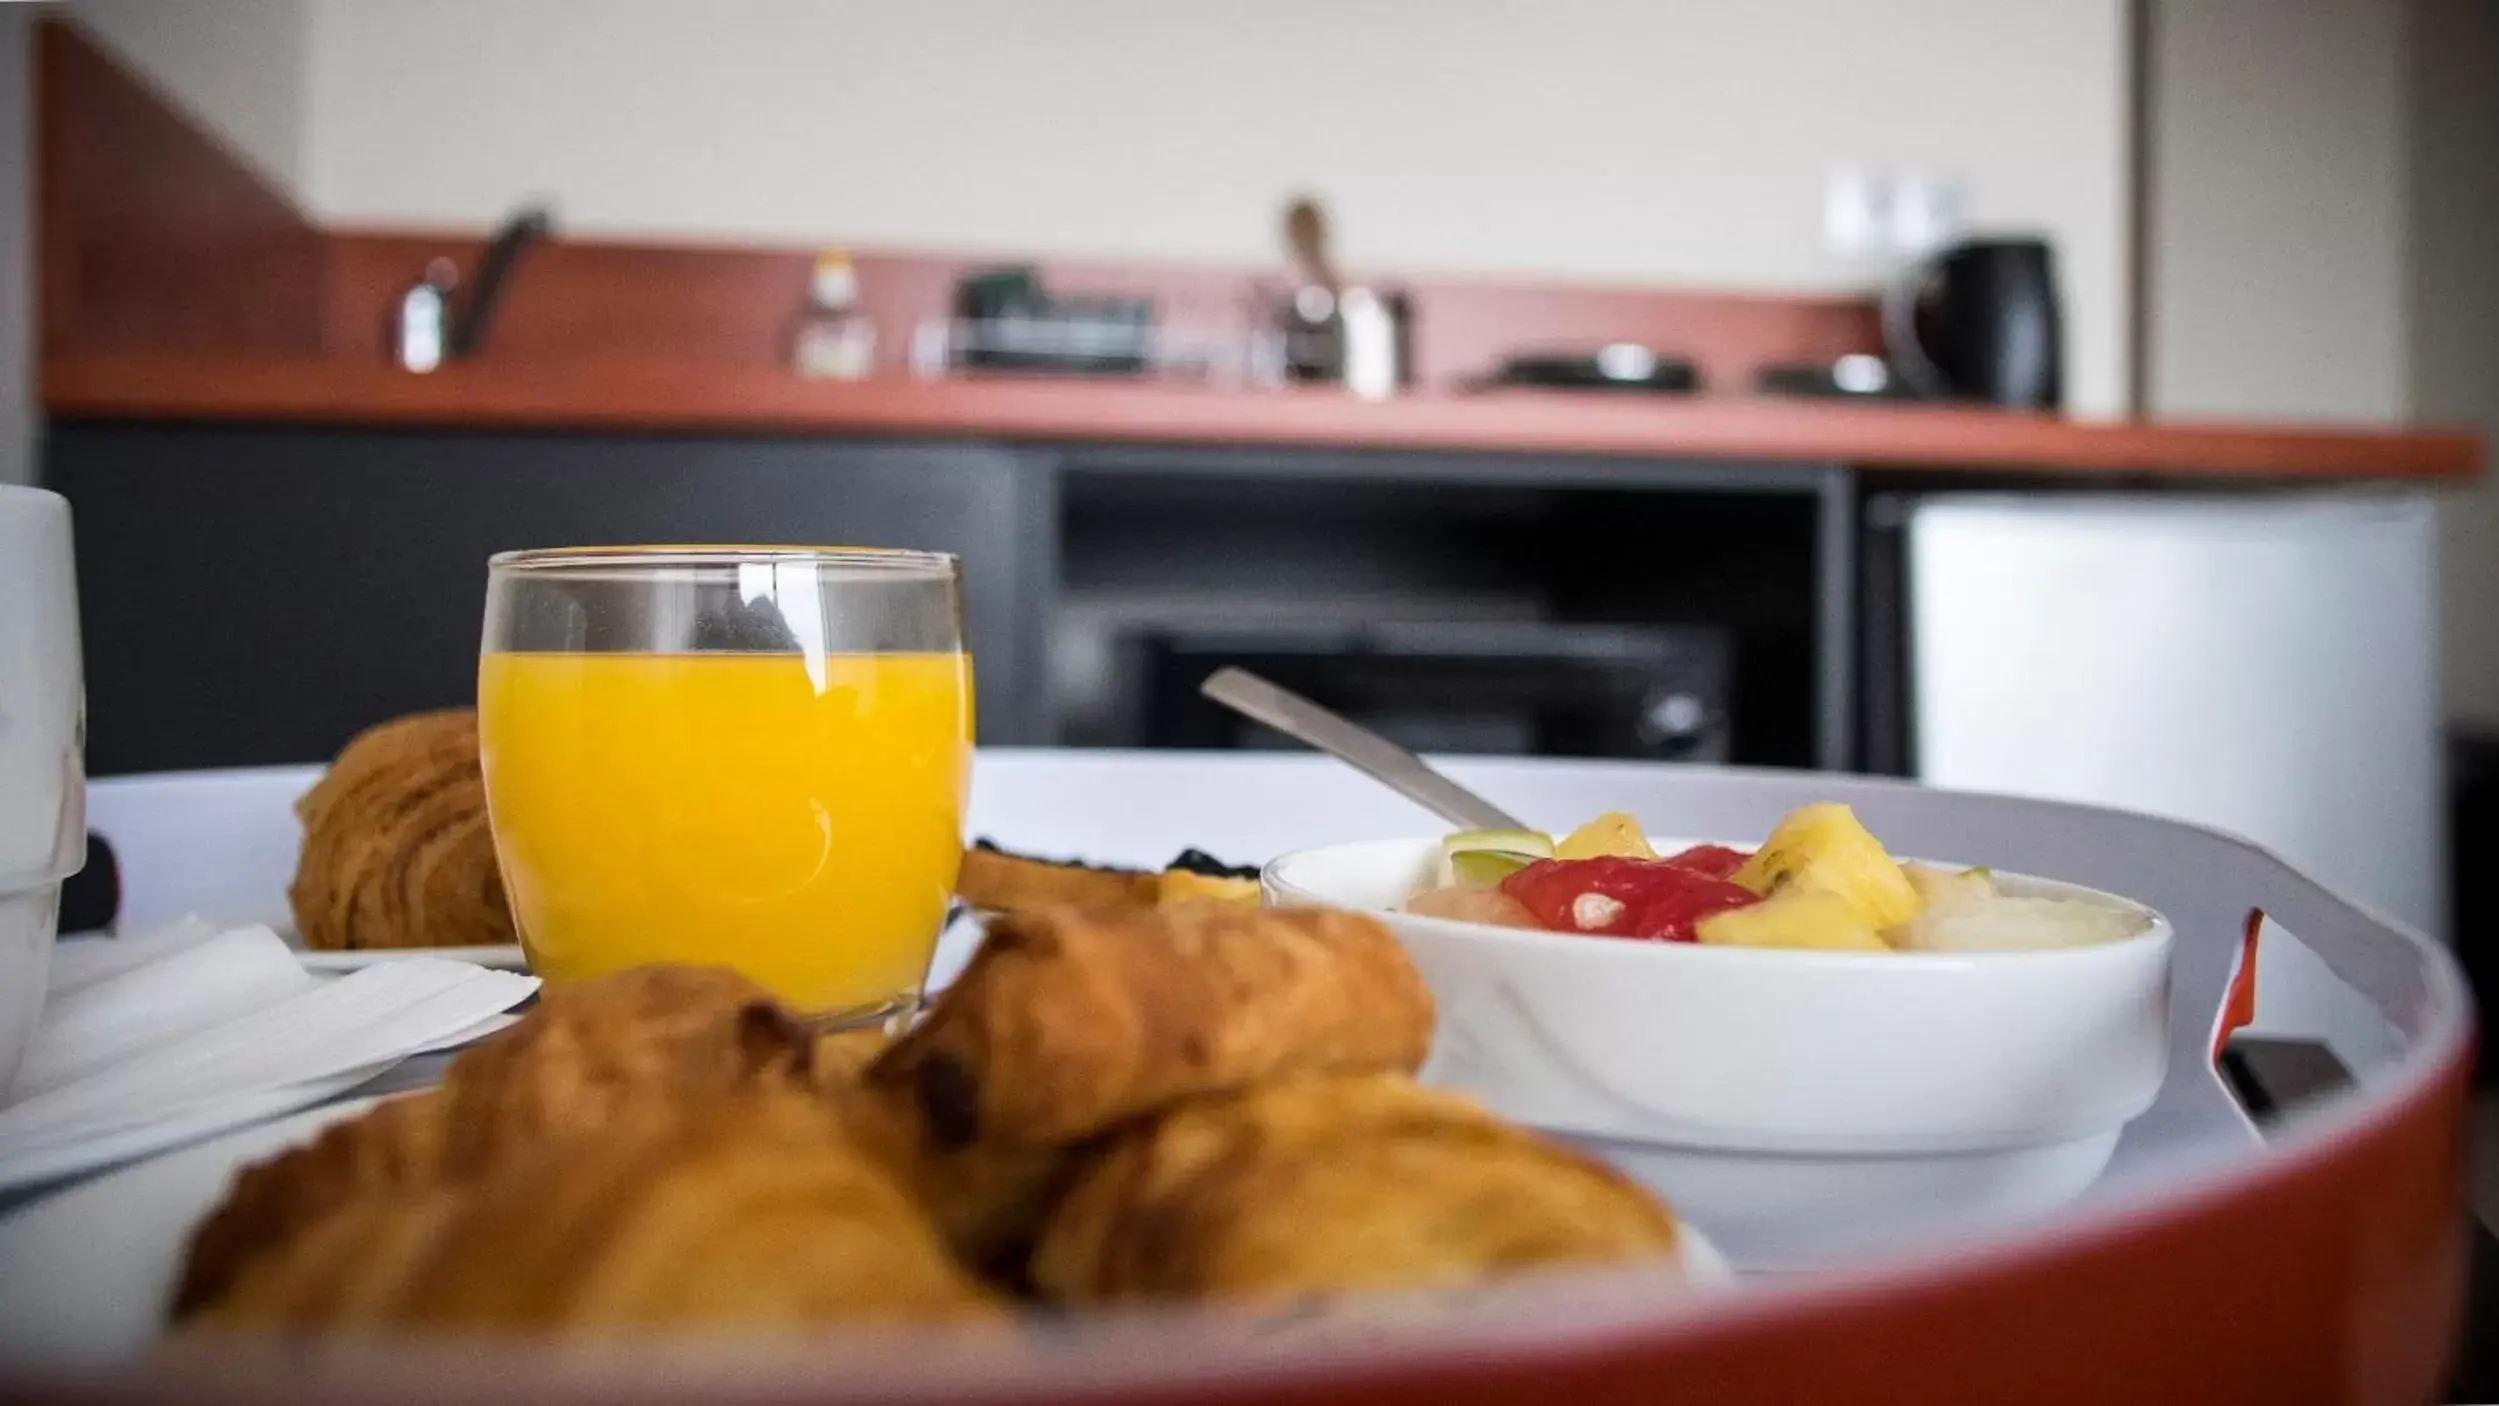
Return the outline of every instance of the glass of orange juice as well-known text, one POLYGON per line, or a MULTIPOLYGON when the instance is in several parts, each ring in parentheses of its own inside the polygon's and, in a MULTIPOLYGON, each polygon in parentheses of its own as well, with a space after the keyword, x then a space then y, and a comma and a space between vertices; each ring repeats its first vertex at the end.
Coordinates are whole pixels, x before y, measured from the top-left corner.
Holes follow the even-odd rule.
POLYGON ((491 559, 479 679, 481 749, 494 838, 522 943, 534 972, 557 983, 659 961, 729 966, 828 1025, 881 1021, 916 1005, 958 873, 973 726, 970 659, 962 647, 958 562, 948 555, 873 549, 705 546, 565 549, 506 553, 491 559))

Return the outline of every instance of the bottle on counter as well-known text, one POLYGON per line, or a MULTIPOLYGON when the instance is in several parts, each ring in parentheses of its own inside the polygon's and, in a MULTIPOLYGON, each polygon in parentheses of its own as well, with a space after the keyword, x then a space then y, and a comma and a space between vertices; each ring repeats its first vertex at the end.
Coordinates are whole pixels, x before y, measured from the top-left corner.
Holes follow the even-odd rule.
POLYGON ((810 281, 808 301, 794 338, 793 367, 799 375, 848 380, 864 379, 872 373, 875 360, 876 339, 874 324, 857 306, 858 284, 852 261, 846 252, 828 249, 817 256, 810 281))
POLYGON ((452 320, 448 297, 458 282, 457 267, 447 258, 430 260, 423 276, 403 292, 394 311, 391 332, 393 360, 405 370, 420 373, 432 372, 442 364, 449 348, 452 320))

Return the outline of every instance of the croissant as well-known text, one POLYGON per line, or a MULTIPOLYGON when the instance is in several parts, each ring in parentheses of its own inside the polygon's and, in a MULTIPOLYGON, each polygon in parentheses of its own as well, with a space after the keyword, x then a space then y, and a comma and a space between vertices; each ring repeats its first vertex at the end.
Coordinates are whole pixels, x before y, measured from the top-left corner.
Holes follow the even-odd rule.
POLYGON ((1004 850, 983 839, 966 850, 957 882, 957 894, 973 908, 996 913, 1024 912, 1053 907, 1104 909, 1165 906, 1204 900, 1256 904, 1260 897, 1256 869, 1227 865, 1197 849, 1185 850, 1160 872, 1038 858, 1004 850))
POLYGON ((1155 872, 1043 859, 1006 851, 983 841, 966 848, 956 884, 957 893, 970 907, 990 912, 1013 912, 1061 906, 1097 909, 1137 906, 1150 907, 1156 902, 1161 876, 1155 872))
POLYGON ((1463 1097, 1425 1089, 1395 1074, 1294 1080, 1184 1106, 1123 1135, 1083 1173, 1050 1215, 1031 1260, 1031 1280, 1043 1293, 1070 1304, 1152 1298, 1286 1299, 1360 1289, 1454 1287, 1541 1266, 1665 1258, 1677 1247, 1672 1215, 1644 1189, 1592 1158, 1496 1118, 1463 1097))
POLYGON ((457 1106, 444 1148, 445 1165, 457 1175, 489 1164, 510 1148, 599 1131, 628 1107, 660 1098, 703 1099, 764 1084, 804 1084, 814 1057, 814 1037, 767 990, 727 968, 657 964, 586 981, 550 985, 529 1018, 464 1052, 446 1071, 443 1088, 457 1106))
POLYGON ((809 1083, 853 1143, 881 1162, 931 1217, 961 1260, 1003 1281, 1016 1279, 1042 1216, 1066 1182, 1075 1154, 1060 1146, 1020 1147, 988 1143, 952 1144, 936 1136, 910 1089, 868 1082, 864 1071, 892 1041, 880 1031, 847 1031, 818 1036, 809 1083))
POLYGON ((180 1320, 223 1293, 251 1260, 349 1204, 432 1185, 438 1173, 450 1098, 435 1090, 383 1103, 360 1118, 325 1129, 312 1143, 242 1170, 220 1204, 192 1233, 171 1306, 171 1315, 180 1320))
POLYGON ((465 1183, 441 1185, 414 1196, 360 1198, 249 1265, 194 1320, 199 1328, 298 1331, 317 1328, 430 1329, 542 1333, 607 1329, 784 1328, 870 1321, 982 1321, 1004 1317, 1003 1303, 952 1261, 935 1229, 881 1165, 852 1145, 814 1102, 793 1091, 765 1089, 710 1102, 647 1104, 612 1124, 596 1139, 556 1143, 465 1183))
POLYGON ((172 1307, 178 1319, 218 1295, 250 1261, 348 1201, 406 1192, 481 1175, 506 1160, 553 1142, 588 1137, 644 1104, 707 1100, 753 1088, 804 1083, 814 1055, 808 1034, 759 985, 723 968, 649 966, 590 981, 549 987, 527 1019, 465 1051, 450 1064, 440 1090, 384 1104, 359 1119, 330 1128, 313 1143, 247 1169, 193 1236, 172 1307))
POLYGON ((461 709, 411 715, 371 728, 351 739, 318 783, 296 803, 304 839, 289 896, 298 931, 313 949, 339 949, 510 944, 516 937, 489 829, 474 711, 461 709))
POLYGON ((1054 909, 999 917, 962 977, 938 998, 927 1018, 875 1061, 867 1073, 870 1083, 909 1091, 941 1146, 984 1141, 1020 1146, 1072 1143, 1181 1100, 1295 1073, 1416 1069, 1429 1049, 1433 1018, 1430 992, 1394 937, 1372 918, 1325 910, 1264 910, 1227 902, 1119 912, 1054 909))

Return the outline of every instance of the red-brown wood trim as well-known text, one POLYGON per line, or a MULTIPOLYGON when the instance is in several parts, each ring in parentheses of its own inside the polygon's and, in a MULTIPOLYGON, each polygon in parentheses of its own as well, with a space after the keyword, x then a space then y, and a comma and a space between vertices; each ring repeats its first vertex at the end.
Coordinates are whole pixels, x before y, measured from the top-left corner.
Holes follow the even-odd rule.
POLYGON ((33 240, 31 274, 34 280, 37 323, 33 340, 39 358, 76 343, 80 280, 72 172, 75 151, 82 143, 74 98, 75 79, 86 44, 64 20, 39 17, 33 26, 31 58, 33 175, 31 233, 33 240))
POLYGON ((1318 446, 1850 463, 1880 468, 2296 479, 2462 480, 2480 469, 2480 438, 2465 429, 2386 430, 2226 423, 2099 422, 1971 407, 1843 404, 1726 396, 1653 400, 1526 391, 1482 395, 1424 394, 1373 404, 1327 390, 1228 391, 1167 385, 1022 378, 816 382, 770 367, 610 359, 563 364, 489 359, 419 377, 369 359, 97 355, 55 357, 44 378, 46 411, 61 418, 246 420, 351 425, 651 431, 923 435, 1048 441, 1318 446))
POLYGON ((322 236, 255 172, 66 20, 48 16, 35 24, 36 228, 41 347, 46 355, 106 349, 277 354, 311 353, 321 348, 322 236))

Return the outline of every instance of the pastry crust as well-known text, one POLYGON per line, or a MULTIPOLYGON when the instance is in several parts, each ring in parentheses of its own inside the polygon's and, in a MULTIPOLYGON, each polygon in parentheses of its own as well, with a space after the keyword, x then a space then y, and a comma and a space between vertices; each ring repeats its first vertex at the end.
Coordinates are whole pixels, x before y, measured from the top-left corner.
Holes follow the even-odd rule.
POLYGON ((189 1242, 171 1308, 174 1319, 184 1319, 225 1293, 252 1261, 344 1207, 368 1199, 403 1196, 433 1186, 439 1173, 449 1098, 439 1089, 385 1102, 360 1118, 326 1128, 313 1142, 242 1170, 218 1207, 196 1227, 189 1242))
POLYGON ((926 1019, 870 1066, 870 1083, 910 1091, 943 1146, 984 1141, 1024 1147, 1077 1141, 1182 1100, 1298 1073, 1415 1070, 1428 1052, 1433 1020, 1430 992, 1395 938, 1374 919, 1343 912, 1192 903, 1159 912, 1052 910, 999 918, 963 976, 940 997, 926 1019))
POLYGON ((813 1060, 813 1040, 761 987, 727 969, 654 965, 583 983, 550 987, 527 1019, 461 1053, 434 1092, 383 1104, 362 1118, 327 1129, 312 1143, 245 1169, 220 1205, 194 1231, 171 1310, 179 1319, 225 1292, 250 1262, 350 1201, 397 1198, 473 1178, 514 1157, 551 1144, 595 1137, 624 1116, 649 1105, 710 1100, 758 1087, 803 1085, 813 1060))
POLYGON ((1101 866, 1015 854, 981 840, 966 851, 957 887, 958 895, 973 908, 995 913, 1020 913, 1055 907, 1070 907, 1093 910, 1161 906, 1194 901, 1215 901, 1255 904, 1261 899, 1256 870, 1227 865, 1196 849, 1185 850, 1160 872, 1101 866))
POLYGON ((1145 871, 1095 866, 1023 856, 978 843, 965 851, 957 883, 957 895, 972 908, 997 913, 1012 913, 1061 906, 1091 909, 1150 906, 1155 903, 1161 875, 1145 871))
POLYGON ((949 1244, 967 1264, 1002 1281, 1020 1281, 1025 1257, 1045 1215, 1073 1171, 1076 1153, 1059 1146, 1017 1147, 981 1142, 958 1144, 936 1137, 912 1089, 867 1081, 866 1070, 893 1042, 881 1031, 849 1031, 818 1037, 810 1084, 852 1141, 884 1164, 933 1219, 949 1244))
POLYGON ((769 1329, 884 1320, 996 1322, 1014 1294, 1076 1305, 1146 1299, 1287 1302, 1364 1288, 1460 1287, 1521 1269, 1669 1256, 1674 1220, 1643 1190, 1595 1161, 1410 1079, 1430 1046, 1433 1002, 1419 974, 1385 926, 1360 915, 1174 898, 1163 906, 1059 907, 999 917, 972 964, 911 1033, 809 1031, 755 983, 726 969, 661 965, 549 989, 527 1019, 454 1059, 439 1090, 388 1103, 244 1174, 193 1236, 174 1312, 188 1330, 534 1333, 542 1336, 610 1330, 769 1329))
POLYGON ((369 729, 353 738, 295 809, 305 833, 289 898, 298 931, 309 947, 326 950, 438 946, 505 945, 515 941, 515 931, 489 829, 474 710, 459 709, 410 715, 369 729))
POLYGON ((812 1064, 816 1039, 760 985, 725 968, 655 964, 592 980, 548 986, 529 1018, 466 1051, 446 1072, 444 1086, 454 1105, 444 1147, 444 1167, 451 1176, 470 1175, 512 1150, 548 1141, 597 1134, 634 1106, 657 1100, 707 1100, 761 1085, 803 1084, 812 1064))
POLYGON ((1590 1157, 1496 1118, 1470 1101, 1389 1075, 1287 1081, 1183 1107, 1124 1135, 1086 1171, 1051 1216, 1034 1255, 1031 1276, 1040 1290, 1067 1304, 1158 1298, 1289 1299, 1369 1288, 1448 1288, 1538 1267, 1659 1259, 1676 1249, 1675 1220, 1647 1191, 1590 1157))
POLYGON ((791 1089, 764 1089, 709 1103, 659 1102, 641 1106, 596 1139, 554 1143, 472 1180, 402 1197, 365 1197, 343 1207, 246 1269, 197 1321, 210 1329, 419 1328, 545 1333, 622 1328, 797 1327, 841 1322, 991 1320, 1003 1316, 1002 1301, 953 1262, 935 1229, 881 1165, 848 1142, 814 1102, 791 1089))

